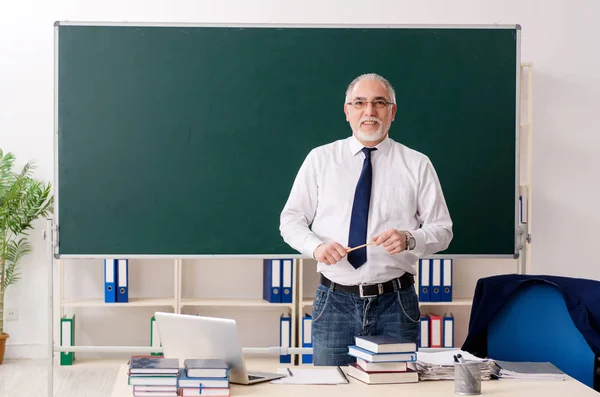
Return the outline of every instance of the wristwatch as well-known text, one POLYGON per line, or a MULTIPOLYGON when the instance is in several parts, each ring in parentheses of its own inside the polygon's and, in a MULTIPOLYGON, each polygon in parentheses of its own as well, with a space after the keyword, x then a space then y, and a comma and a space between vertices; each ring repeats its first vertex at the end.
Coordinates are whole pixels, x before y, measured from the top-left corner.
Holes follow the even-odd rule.
POLYGON ((409 231, 403 230, 402 232, 405 234, 406 238, 406 250, 412 250, 414 249, 416 245, 416 241, 415 239, 409 231))

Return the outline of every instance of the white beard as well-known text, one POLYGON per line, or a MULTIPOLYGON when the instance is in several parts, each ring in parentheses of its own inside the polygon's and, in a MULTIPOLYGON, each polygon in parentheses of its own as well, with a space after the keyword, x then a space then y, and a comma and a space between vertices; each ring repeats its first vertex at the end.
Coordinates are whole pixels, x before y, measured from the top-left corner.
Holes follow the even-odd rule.
POLYGON ((356 131, 354 131, 357 138, 362 141, 367 142, 372 142, 377 141, 384 137, 386 133, 382 124, 383 123, 379 123, 379 127, 377 131, 375 132, 365 132, 361 130, 359 125, 356 131))

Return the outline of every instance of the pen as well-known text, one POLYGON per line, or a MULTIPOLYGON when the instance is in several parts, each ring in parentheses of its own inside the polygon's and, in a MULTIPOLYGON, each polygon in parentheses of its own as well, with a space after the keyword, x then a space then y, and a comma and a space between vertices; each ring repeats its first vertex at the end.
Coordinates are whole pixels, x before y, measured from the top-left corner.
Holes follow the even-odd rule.
POLYGON ((345 383, 349 383, 349 381, 345 374, 344 373, 339 366, 337 368, 342 377, 344 378, 345 382, 345 383))
POLYGON ((287 368, 287 371, 290 377, 293 377, 293 373, 291 372, 290 368, 287 368))
MULTIPOLYGON (((458 370, 461 372, 469 390, 473 390, 477 388, 477 381, 467 366, 459 365, 458 370)), ((460 353, 454 356, 455 362, 459 364, 466 364, 466 362, 460 353)))

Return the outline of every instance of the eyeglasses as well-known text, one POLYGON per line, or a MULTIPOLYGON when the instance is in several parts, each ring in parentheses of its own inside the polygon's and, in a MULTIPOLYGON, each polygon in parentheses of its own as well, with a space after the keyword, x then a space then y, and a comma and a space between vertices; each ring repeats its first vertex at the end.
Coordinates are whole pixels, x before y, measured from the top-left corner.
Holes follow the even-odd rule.
POLYGON ((371 103, 374 107, 378 109, 382 109, 390 105, 393 105, 393 103, 383 100, 366 101, 362 100, 356 100, 349 102, 346 104, 351 105, 356 109, 362 109, 366 107, 368 103, 371 103))

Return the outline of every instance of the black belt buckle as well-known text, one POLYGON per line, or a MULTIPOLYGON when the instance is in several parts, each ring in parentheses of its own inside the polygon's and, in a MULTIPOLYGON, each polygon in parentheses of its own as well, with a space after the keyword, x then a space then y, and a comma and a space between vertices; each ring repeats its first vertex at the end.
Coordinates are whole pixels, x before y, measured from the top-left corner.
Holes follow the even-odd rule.
POLYGON ((364 292, 363 287, 367 287, 376 286, 374 285, 368 285, 360 284, 358 285, 359 289, 359 293, 361 298, 369 298, 378 296, 382 294, 383 294, 383 285, 381 284, 376 284, 376 285, 378 289, 378 294, 365 295, 364 292))

